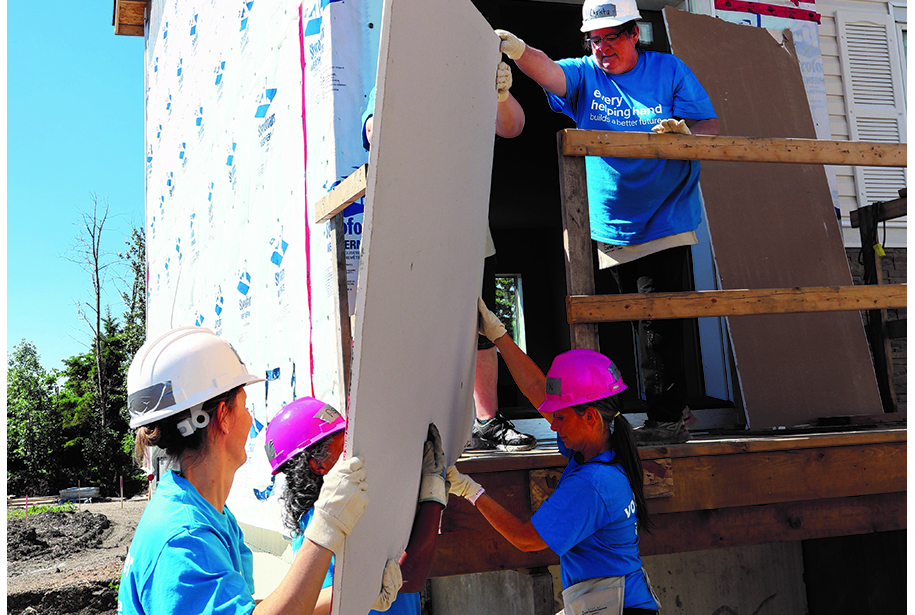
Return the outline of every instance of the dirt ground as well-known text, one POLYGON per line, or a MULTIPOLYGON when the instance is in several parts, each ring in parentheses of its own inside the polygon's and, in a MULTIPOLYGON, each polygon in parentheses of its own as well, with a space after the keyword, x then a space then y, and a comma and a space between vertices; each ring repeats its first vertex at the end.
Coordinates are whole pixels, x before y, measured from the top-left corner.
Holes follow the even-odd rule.
POLYGON ((135 529, 147 502, 146 497, 142 496, 122 503, 118 500, 80 504, 78 512, 47 512, 30 516, 27 530, 23 518, 10 518, 7 522, 7 612, 11 615, 48 614, 115 615, 117 606, 117 586, 123 561, 135 529))

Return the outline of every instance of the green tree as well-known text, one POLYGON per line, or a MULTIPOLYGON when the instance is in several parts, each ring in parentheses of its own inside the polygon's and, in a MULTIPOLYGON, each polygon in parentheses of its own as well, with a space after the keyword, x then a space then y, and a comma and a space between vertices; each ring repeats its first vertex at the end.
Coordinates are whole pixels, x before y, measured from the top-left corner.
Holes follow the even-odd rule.
POLYGON ((8 356, 7 388, 8 492, 19 493, 46 494, 59 483, 59 477, 55 471, 58 466, 61 443, 61 420, 55 401, 55 375, 42 368, 37 349, 34 344, 23 339, 8 356))

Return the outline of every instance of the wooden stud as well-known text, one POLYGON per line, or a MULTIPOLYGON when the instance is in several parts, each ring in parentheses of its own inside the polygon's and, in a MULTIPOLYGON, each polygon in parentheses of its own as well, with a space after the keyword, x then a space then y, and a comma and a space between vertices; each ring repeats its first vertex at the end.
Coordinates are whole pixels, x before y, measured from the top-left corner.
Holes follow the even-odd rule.
POLYGON ((560 133, 561 153, 570 156, 596 156, 626 158, 695 160, 713 160, 735 162, 771 162, 807 164, 857 165, 896 167, 905 167, 907 163, 906 144, 894 144, 798 139, 744 137, 612 132, 566 129, 560 133))
POLYGON ((568 322, 573 324, 656 319, 685 318, 862 310, 906 307, 907 284, 876 286, 811 287, 807 288, 701 291, 675 293, 575 296, 567 297, 568 322))
POLYGON ((345 248, 345 238, 343 214, 342 210, 329 221, 331 237, 331 257, 333 273, 334 292, 334 309, 337 333, 336 339, 340 345, 338 368, 343 399, 343 403, 348 406, 350 386, 352 358, 352 336, 351 323, 349 314, 345 248))
MULTIPOLYGON (((879 213, 876 217, 876 222, 880 222, 897 218, 907 215, 907 198, 904 197, 880 204, 879 213)), ((859 211, 865 207, 850 211, 850 227, 855 228, 860 228, 860 216, 859 211)), ((868 205, 867 207, 876 209, 877 205, 868 205)))
POLYGON ((368 163, 361 166, 335 186, 314 205, 314 222, 318 224, 331 219, 355 201, 365 195, 368 163))
MULTIPOLYGON (((565 263, 567 290, 570 295, 593 295, 595 289, 585 164, 584 159, 579 157, 567 157, 562 155, 563 133, 559 132, 556 137, 560 152, 559 159, 559 169, 563 239, 566 257, 565 263)), ((598 330, 596 325, 574 323, 570 320, 571 348, 588 348, 599 352, 598 330)))

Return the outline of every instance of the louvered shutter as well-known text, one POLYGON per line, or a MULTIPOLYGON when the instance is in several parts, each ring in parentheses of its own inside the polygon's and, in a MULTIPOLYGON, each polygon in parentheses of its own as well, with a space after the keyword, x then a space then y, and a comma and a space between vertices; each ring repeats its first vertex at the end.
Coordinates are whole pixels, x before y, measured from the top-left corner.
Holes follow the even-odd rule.
MULTIPOLYGON (((895 23, 890 15, 837 11, 836 17, 845 101, 851 141, 906 143, 906 111, 895 23)), ((898 190, 906 186, 906 170, 901 168, 854 166, 858 206, 899 198, 898 190)))

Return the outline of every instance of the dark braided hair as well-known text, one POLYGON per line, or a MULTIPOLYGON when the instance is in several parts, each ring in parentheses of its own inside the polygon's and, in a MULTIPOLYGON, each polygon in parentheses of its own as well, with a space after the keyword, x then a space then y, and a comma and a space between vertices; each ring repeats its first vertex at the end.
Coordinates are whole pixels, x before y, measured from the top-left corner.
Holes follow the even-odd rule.
POLYGON ((301 519, 314 505, 318 498, 323 482, 324 476, 314 471, 309 461, 313 459, 317 465, 321 465, 328 461, 330 454, 330 444, 335 434, 331 434, 298 454, 280 467, 278 471, 284 473, 286 477, 286 488, 280 499, 284 502, 284 525, 295 535, 302 532, 299 523, 301 519))
POLYGON ((584 415, 587 407, 595 408, 609 428, 608 444, 615 454, 612 464, 620 465, 628 478, 634 497, 638 519, 641 526, 650 531, 652 524, 650 520, 644 495, 643 472, 642 464, 638 451, 632 426, 622 413, 622 402, 618 394, 588 403, 571 406, 579 416, 584 415))

